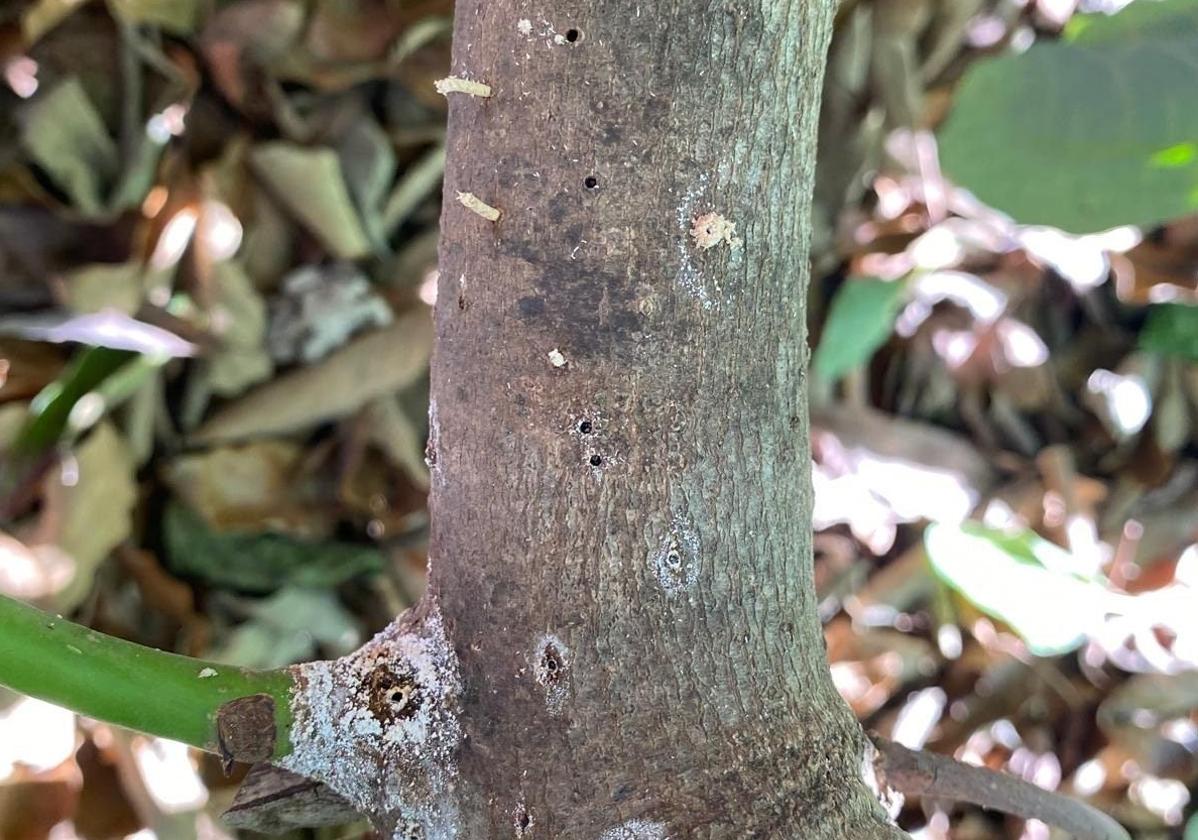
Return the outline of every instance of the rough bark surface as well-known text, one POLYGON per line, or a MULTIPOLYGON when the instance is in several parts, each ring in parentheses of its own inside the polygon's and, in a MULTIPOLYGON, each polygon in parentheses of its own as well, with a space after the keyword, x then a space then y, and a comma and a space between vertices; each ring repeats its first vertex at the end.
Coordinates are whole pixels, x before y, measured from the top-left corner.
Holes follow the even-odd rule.
POLYGON ((452 92, 428 452, 433 477, 430 599, 458 661, 460 734, 451 796, 456 836, 467 838, 897 838, 861 777, 863 735, 830 684, 812 584, 804 310, 816 116, 833 0, 688 0, 684 2, 459 0, 452 74, 491 86, 490 98, 452 92), (492 222, 454 198, 469 193, 502 214, 492 222))

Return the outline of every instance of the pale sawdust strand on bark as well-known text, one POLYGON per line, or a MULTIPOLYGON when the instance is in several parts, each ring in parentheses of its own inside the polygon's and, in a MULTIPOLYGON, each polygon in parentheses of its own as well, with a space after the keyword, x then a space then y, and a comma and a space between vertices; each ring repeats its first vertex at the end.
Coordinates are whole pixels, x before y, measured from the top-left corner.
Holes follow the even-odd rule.
POLYGON ((456 195, 458 202, 475 214, 489 221, 494 222, 498 221, 502 214, 499 209, 488 204, 470 192, 457 191, 456 195))
POLYGON ((456 76, 451 76, 435 81, 434 86, 437 92, 447 97, 454 92, 477 98, 489 98, 492 94, 492 88, 488 84, 456 76))

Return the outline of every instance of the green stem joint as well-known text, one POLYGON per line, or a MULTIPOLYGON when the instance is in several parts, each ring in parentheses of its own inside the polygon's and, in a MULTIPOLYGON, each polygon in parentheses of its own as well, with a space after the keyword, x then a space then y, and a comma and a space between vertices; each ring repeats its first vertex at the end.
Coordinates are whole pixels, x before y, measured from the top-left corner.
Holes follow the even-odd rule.
MULTIPOLYGON (((230 758, 240 757, 225 736, 226 720, 230 702, 255 697, 258 709, 273 707, 273 758, 280 758, 290 752, 290 697, 294 682, 289 670, 256 671, 172 654, 118 639, 46 613, 11 598, 0 596, 0 685, 70 709, 81 714, 152 735, 176 740, 230 758)), ((270 714, 254 718, 255 727, 270 729, 270 714)))

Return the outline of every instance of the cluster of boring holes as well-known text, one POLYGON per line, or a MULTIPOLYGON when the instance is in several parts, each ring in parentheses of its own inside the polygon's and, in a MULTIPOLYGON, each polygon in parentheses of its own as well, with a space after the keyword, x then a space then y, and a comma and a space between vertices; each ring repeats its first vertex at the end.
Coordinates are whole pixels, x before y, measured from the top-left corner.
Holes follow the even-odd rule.
POLYGON ((378 665, 366 676, 365 685, 368 706, 373 716, 381 722, 385 723, 412 718, 420 708, 422 701, 419 685, 411 674, 407 673, 398 674, 385 665, 378 665))

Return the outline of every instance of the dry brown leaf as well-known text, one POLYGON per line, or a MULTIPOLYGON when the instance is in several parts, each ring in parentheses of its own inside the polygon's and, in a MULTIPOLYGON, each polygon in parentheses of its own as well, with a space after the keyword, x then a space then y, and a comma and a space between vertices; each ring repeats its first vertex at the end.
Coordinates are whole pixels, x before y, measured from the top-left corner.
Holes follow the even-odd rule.
POLYGON ((303 500, 303 483, 299 478, 305 451, 298 445, 281 441, 261 441, 243 445, 213 448, 207 452, 183 455, 173 461, 165 471, 164 478, 176 495, 183 499, 215 530, 280 531, 311 539, 326 537, 331 533, 335 511, 332 505, 315 499, 303 500))
POLYGON ((377 397, 394 392, 410 383, 425 369, 432 343, 432 323, 427 308, 417 307, 403 314, 391 326, 359 337, 318 365, 287 373, 252 391, 220 411, 195 432, 194 439, 201 442, 233 441, 294 432, 349 414, 377 397))

